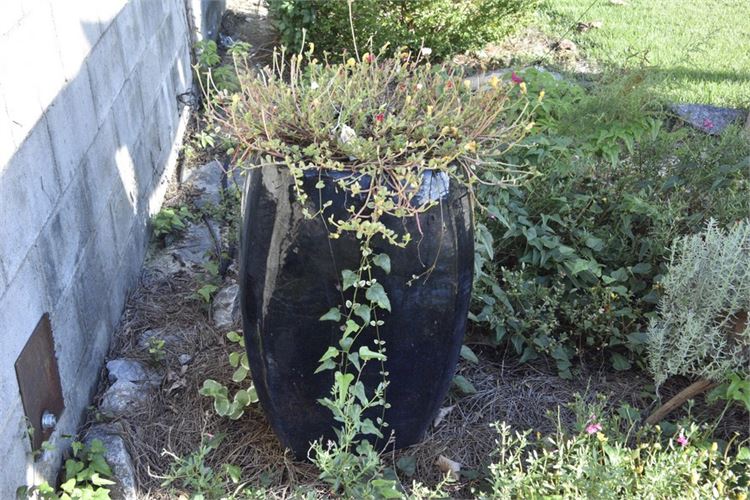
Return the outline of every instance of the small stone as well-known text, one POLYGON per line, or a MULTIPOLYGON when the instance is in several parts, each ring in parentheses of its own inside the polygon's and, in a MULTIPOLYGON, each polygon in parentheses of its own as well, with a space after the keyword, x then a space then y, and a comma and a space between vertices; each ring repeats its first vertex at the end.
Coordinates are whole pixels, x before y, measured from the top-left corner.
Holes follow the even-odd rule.
POLYGON ((239 285, 233 283, 220 290, 214 297, 212 313, 215 326, 221 329, 231 328, 239 319, 239 285))
POLYGON ((99 410, 106 415, 115 417, 125 415, 132 409, 136 407, 146 399, 148 393, 143 384, 138 384, 125 380, 119 380, 108 388, 103 397, 99 410))
POLYGON ((207 261, 206 255, 210 252, 215 252, 217 245, 213 237, 220 238, 220 231, 218 225, 212 220, 210 230, 208 225, 204 223, 196 224, 190 223, 185 231, 183 238, 174 244, 172 254, 179 261, 186 265, 191 264, 199 265, 207 261))
POLYGON ((217 159, 209 163, 195 169, 191 169, 183 171, 183 181, 200 193, 195 200, 195 204, 200 210, 209 205, 217 206, 221 204, 222 198, 222 179, 224 172, 222 165, 217 159))
POLYGON ((146 270, 153 272, 157 272, 163 275, 168 276, 175 274, 185 268, 182 265, 171 252, 163 252, 158 252, 149 257, 145 265, 146 270))
POLYGON ((142 350, 146 351, 154 345, 152 339, 164 341, 165 345, 179 345, 180 339, 175 335, 167 332, 161 328, 156 329, 150 329, 143 332, 138 341, 138 347, 142 350))
POLYGON ((185 365, 189 364, 192 360, 192 356, 191 356, 187 354, 180 354, 178 358, 179 363, 184 366, 185 365))
POLYGON ((143 366, 140 362, 130 359, 116 359, 108 361, 106 365, 108 373, 109 382, 113 384, 121 380, 131 382, 136 384, 141 383, 147 383, 151 385, 159 383, 159 375, 143 366))
POLYGON ((130 500, 136 500, 137 485, 135 472, 131 456, 128 451, 124 441, 117 426, 110 424, 100 424, 90 427, 84 439, 84 443, 90 447, 92 440, 99 439, 105 447, 104 458, 113 473, 113 479, 117 483, 110 487, 111 498, 130 500))
POLYGON ((575 43, 567 39, 563 39, 553 45, 553 48, 559 52, 573 52, 571 53, 577 52, 577 47, 575 43))
POLYGON ((744 111, 738 109, 728 108, 699 104, 679 104, 670 106, 672 110, 681 119, 695 128, 711 135, 719 135, 731 124, 742 119, 745 115, 744 111))

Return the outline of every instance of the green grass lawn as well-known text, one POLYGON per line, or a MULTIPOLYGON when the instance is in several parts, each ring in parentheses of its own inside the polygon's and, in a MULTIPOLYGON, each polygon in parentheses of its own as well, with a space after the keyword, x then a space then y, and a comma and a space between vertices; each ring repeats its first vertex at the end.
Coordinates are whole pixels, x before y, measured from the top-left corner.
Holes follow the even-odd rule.
POLYGON ((605 67, 631 67, 640 65, 643 59, 640 55, 646 55, 647 82, 657 96, 673 102, 691 102, 743 108, 750 108, 750 0, 625 0, 623 5, 616 5, 607 0, 598 0, 591 9, 585 12, 594 0, 543 0, 540 9, 547 32, 556 37, 561 36, 580 19, 585 22, 602 21, 602 28, 579 32, 574 28, 565 37, 573 40, 586 57, 605 67))

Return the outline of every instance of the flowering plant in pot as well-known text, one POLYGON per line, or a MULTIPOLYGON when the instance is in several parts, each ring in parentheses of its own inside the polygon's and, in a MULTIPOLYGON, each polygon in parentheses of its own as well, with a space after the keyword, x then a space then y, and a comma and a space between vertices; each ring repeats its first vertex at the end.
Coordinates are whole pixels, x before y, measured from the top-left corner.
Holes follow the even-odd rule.
POLYGON ((475 91, 454 68, 432 65, 420 54, 397 51, 392 57, 367 53, 335 63, 314 59, 312 46, 305 54, 276 53, 272 65, 256 72, 238 60, 240 91, 220 94, 210 104, 213 117, 237 143, 236 162, 249 168, 244 192, 240 275, 244 329, 249 363, 260 401, 279 439, 299 456, 309 455, 323 471, 323 478, 352 494, 356 479, 373 475, 378 450, 391 443, 399 448, 420 441, 447 393, 456 365, 466 324, 473 272, 473 186, 480 182, 501 185, 532 175, 532 169, 503 164, 503 156, 531 127, 528 117, 538 98, 527 96, 524 85, 492 79, 475 91))

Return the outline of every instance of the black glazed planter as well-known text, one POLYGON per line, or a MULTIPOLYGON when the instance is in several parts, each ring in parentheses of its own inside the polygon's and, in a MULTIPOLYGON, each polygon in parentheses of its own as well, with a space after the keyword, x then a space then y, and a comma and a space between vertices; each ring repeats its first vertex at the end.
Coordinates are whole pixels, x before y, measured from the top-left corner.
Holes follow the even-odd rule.
MULTIPOLYGON (((332 241, 322 219, 306 220, 292 190, 292 178, 286 170, 271 168, 249 170, 244 192, 240 274, 241 302, 245 340, 253 379, 262 406, 281 443, 292 450, 298 458, 306 457, 312 440, 334 438, 332 414, 316 400, 328 396, 333 382, 332 371, 315 374, 319 359, 330 345, 337 346, 340 332, 336 323, 318 321, 331 307, 341 306, 340 270, 359 268, 359 244, 352 234, 332 241)), ((380 337, 386 342, 388 380, 386 399, 391 406, 385 413, 386 437, 394 432, 396 448, 419 443, 442 404, 453 378, 465 330, 472 285, 473 263, 473 230, 469 198, 465 190, 442 174, 427 172, 419 196, 439 200, 438 204, 419 216, 419 224, 412 218, 387 218, 382 221, 398 232, 408 231, 414 239, 404 250, 385 243, 375 244, 375 252, 386 252, 391 258, 391 274, 375 273, 389 296, 392 312, 385 315, 380 337), (406 284, 415 275, 425 274, 410 285, 406 284)), ((324 174, 323 201, 334 201, 326 211, 345 219, 345 206, 362 202, 335 188, 336 173, 324 174)), ((378 365, 372 361, 362 375, 369 395, 381 380, 378 365)), ((319 202, 317 192, 318 172, 304 178, 313 211, 319 202)), ((364 340, 372 347, 371 337, 364 340)))

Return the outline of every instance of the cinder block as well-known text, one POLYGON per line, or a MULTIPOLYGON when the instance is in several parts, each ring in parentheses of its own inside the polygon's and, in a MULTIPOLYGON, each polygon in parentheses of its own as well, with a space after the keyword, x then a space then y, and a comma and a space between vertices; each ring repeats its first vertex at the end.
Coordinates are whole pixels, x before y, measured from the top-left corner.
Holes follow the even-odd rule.
POLYGON ((98 222, 95 235, 86 248, 78 269, 73 290, 78 306, 79 315, 83 329, 83 335, 80 341, 87 344, 96 341, 95 336, 100 335, 102 330, 110 333, 113 320, 110 314, 110 298, 114 289, 118 285, 113 278, 113 273, 118 262, 109 214, 105 212, 98 222))
POLYGON ((26 342, 44 313, 49 310, 49 303, 42 274, 39 255, 34 248, 27 257, 16 275, 11 281, 7 291, 0 300, 0 325, 2 325, 2 335, 0 335, 0 365, 8 365, 12 367, 26 342))
POLYGON ((47 290, 50 297, 50 303, 54 306, 60 299, 73 277, 81 255, 81 251, 93 234, 93 222, 95 217, 82 173, 70 183, 36 242, 41 256, 43 256, 42 265, 47 290))
POLYGON ((115 157, 117 150, 114 118, 111 114, 104 122, 86 155, 83 165, 83 170, 87 187, 91 200, 93 213, 99 216, 105 211, 111 190, 118 177, 118 172, 115 157))
POLYGON ((98 128, 88 72, 83 69, 74 80, 69 82, 45 113, 53 150, 57 164, 59 168, 62 185, 67 185, 78 170, 81 161, 88 150, 97 134, 98 128))
POLYGON ((51 6, 57 41, 56 45, 60 54, 65 77, 68 81, 73 80, 83 68, 83 63, 93 47, 97 43, 103 32, 98 15, 92 7, 92 2, 68 2, 52 1, 51 6))
POLYGON ((138 188, 138 201, 137 205, 140 213, 148 201, 148 194, 150 189, 154 171, 153 162, 149 153, 146 143, 143 139, 139 139, 133 149, 133 162, 135 169, 136 181, 138 188))
POLYGON ((78 389, 79 401, 85 404, 93 398, 96 388, 96 384, 100 377, 104 363, 105 357, 109 349, 110 342, 113 329, 111 325, 107 323, 104 318, 98 318, 95 329, 87 332, 82 361, 74 379, 78 389))
POLYGON ((136 208, 133 202, 130 201, 128 194, 121 185, 116 185, 113 189, 109 204, 110 222, 112 225, 112 232, 114 235, 114 239, 113 243, 119 260, 126 249, 128 245, 128 239, 136 217, 136 208))
POLYGON ((145 116, 142 99, 141 89, 136 80, 137 74, 135 74, 125 82, 113 105, 112 112, 114 116, 120 145, 125 145, 129 147, 134 145, 141 130, 145 116))
POLYGON ((116 18, 128 2, 128 0, 97 0, 90 5, 94 8, 104 32, 113 24, 116 18))
POLYGON ((172 0, 171 5, 169 9, 172 14, 171 18, 173 26, 173 31, 175 38, 174 47, 180 47, 186 45, 190 46, 192 42, 191 34, 187 22, 187 18, 186 3, 183 1, 176 1, 172 0))
POLYGON ((175 36, 173 20, 175 14, 170 11, 162 24, 157 34, 158 45, 160 66, 163 68, 170 68, 176 49, 178 46, 175 42, 175 36))
POLYGON ((139 8, 144 28, 144 36, 147 41, 150 41, 156 34, 160 28, 163 21, 167 14, 168 10, 167 2, 150 0, 135 0, 137 5, 139 8))
POLYGON ((138 193, 139 187, 136 178, 135 166, 131 154, 130 149, 122 146, 118 150, 116 156, 116 164, 118 171, 120 180, 120 184, 116 184, 116 186, 121 186, 125 194, 131 210, 131 214, 137 213, 138 209, 138 193))
POLYGON ((50 0, 35 0, 33 4, 33 9, 26 10, 24 19, 19 29, 22 33, 14 34, 13 39, 17 42, 14 52, 20 54, 21 64, 25 64, 31 73, 27 75, 32 79, 24 79, 22 84, 27 85, 31 84, 36 86, 40 107, 45 110, 66 83, 60 50, 55 50, 57 41, 50 0))
POLYGON ((2 298, 6 291, 8 286, 8 281, 6 277, 6 273, 4 267, 4 265, 1 258, 0 260, 0 298, 2 298))
POLYGON ((42 116, 43 111, 58 93, 65 83, 60 55, 55 48, 56 42, 49 3, 40 2, 37 7, 24 17, 22 23, 6 35, 0 38, 0 79, 6 98, 6 105, 13 136, 19 145, 42 116))
POLYGON ((164 73, 164 68, 160 68, 158 46, 158 39, 154 38, 151 44, 150 42, 144 51, 141 61, 138 65, 136 71, 137 76, 136 81, 141 90, 144 111, 148 114, 153 107, 157 96, 160 85, 163 80, 164 73))
POLYGON ((126 74, 130 75, 141 58, 146 45, 143 22, 140 7, 136 1, 131 1, 126 4, 117 17, 114 24, 118 32, 121 44, 122 55, 125 66, 126 74))
POLYGON ((2 85, 0 85, 0 175, 10 159, 16 151, 16 143, 11 132, 11 125, 6 110, 5 100, 2 85))
POLYGON ((61 293, 60 299, 52 309, 50 315, 50 321, 52 329, 58 366, 60 374, 63 395, 66 407, 70 408, 72 403, 76 401, 76 393, 75 376, 80 364, 84 350, 83 337, 83 330, 74 290, 74 282, 61 293))
POLYGON ((141 275, 143 262, 145 257, 149 241, 148 218, 145 210, 135 222, 131 230, 131 234, 128 241, 128 246, 123 256, 123 264, 125 267, 125 275, 127 278, 127 286, 128 290, 132 290, 136 285, 141 275))
POLYGON ((166 159, 169 154, 171 146, 173 142, 177 125, 178 117, 176 101, 171 91, 171 86, 168 78, 161 87, 159 97, 156 103, 155 114, 158 118, 159 129, 158 127, 159 141, 161 147, 158 154, 156 165, 155 176, 160 176, 166 163, 166 159))
POLYGON ((161 143, 161 118, 158 113, 156 103, 154 105, 151 110, 146 112, 146 120, 140 140, 143 144, 148 160, 148 162, 153 168, 150 174, 153 180, 154 173, 158 168, 162 149, 166 146, 161 143))
POLYGON ((86 66, 89 74, 98 124, 103 123, 109 112, 115 99, 123 85, 126 73, 122 55, 122 48, 117 29, 107 29, 89 55, 86 66))
POLYGON ((193 90, 193 71, 191 63, 189 45, 185 44, 178 51, 175 63, 175 68, 176 76, 173 77, 173 84, 177 95, 193 90))
POLYGON ((14 1, 12 2, 5 2, 3 6, 3 12, 1 17, 0 15, 0 36, 3 36, 7 34, 14 28, 19 25, 24 15, 21 2, 14 1))
MULTIPOLYGON (((0 470, 0 498, 7 499, 16 498, 17 488, 38 482, 32 465, 30 441, 26 434, 26 424, 20 397, 16 388, 15 392, 7 393, 9 397, 4 397, 4 405, 7 409, 0 421, 0 453, 3 458, 3 466, 0 470)), ((6 376, 3 370, 2 377, 6 376)))
POLYGON ((51 155, 50 142, 45 125, 35 128, 10 161, 0 173, 0 214, 4 215, 0 227, 0 255, 2 255, 8 280, 12 281, 16 273, 46 222, 60 194, 59 182, 56 177, 54 161, 51 155))

